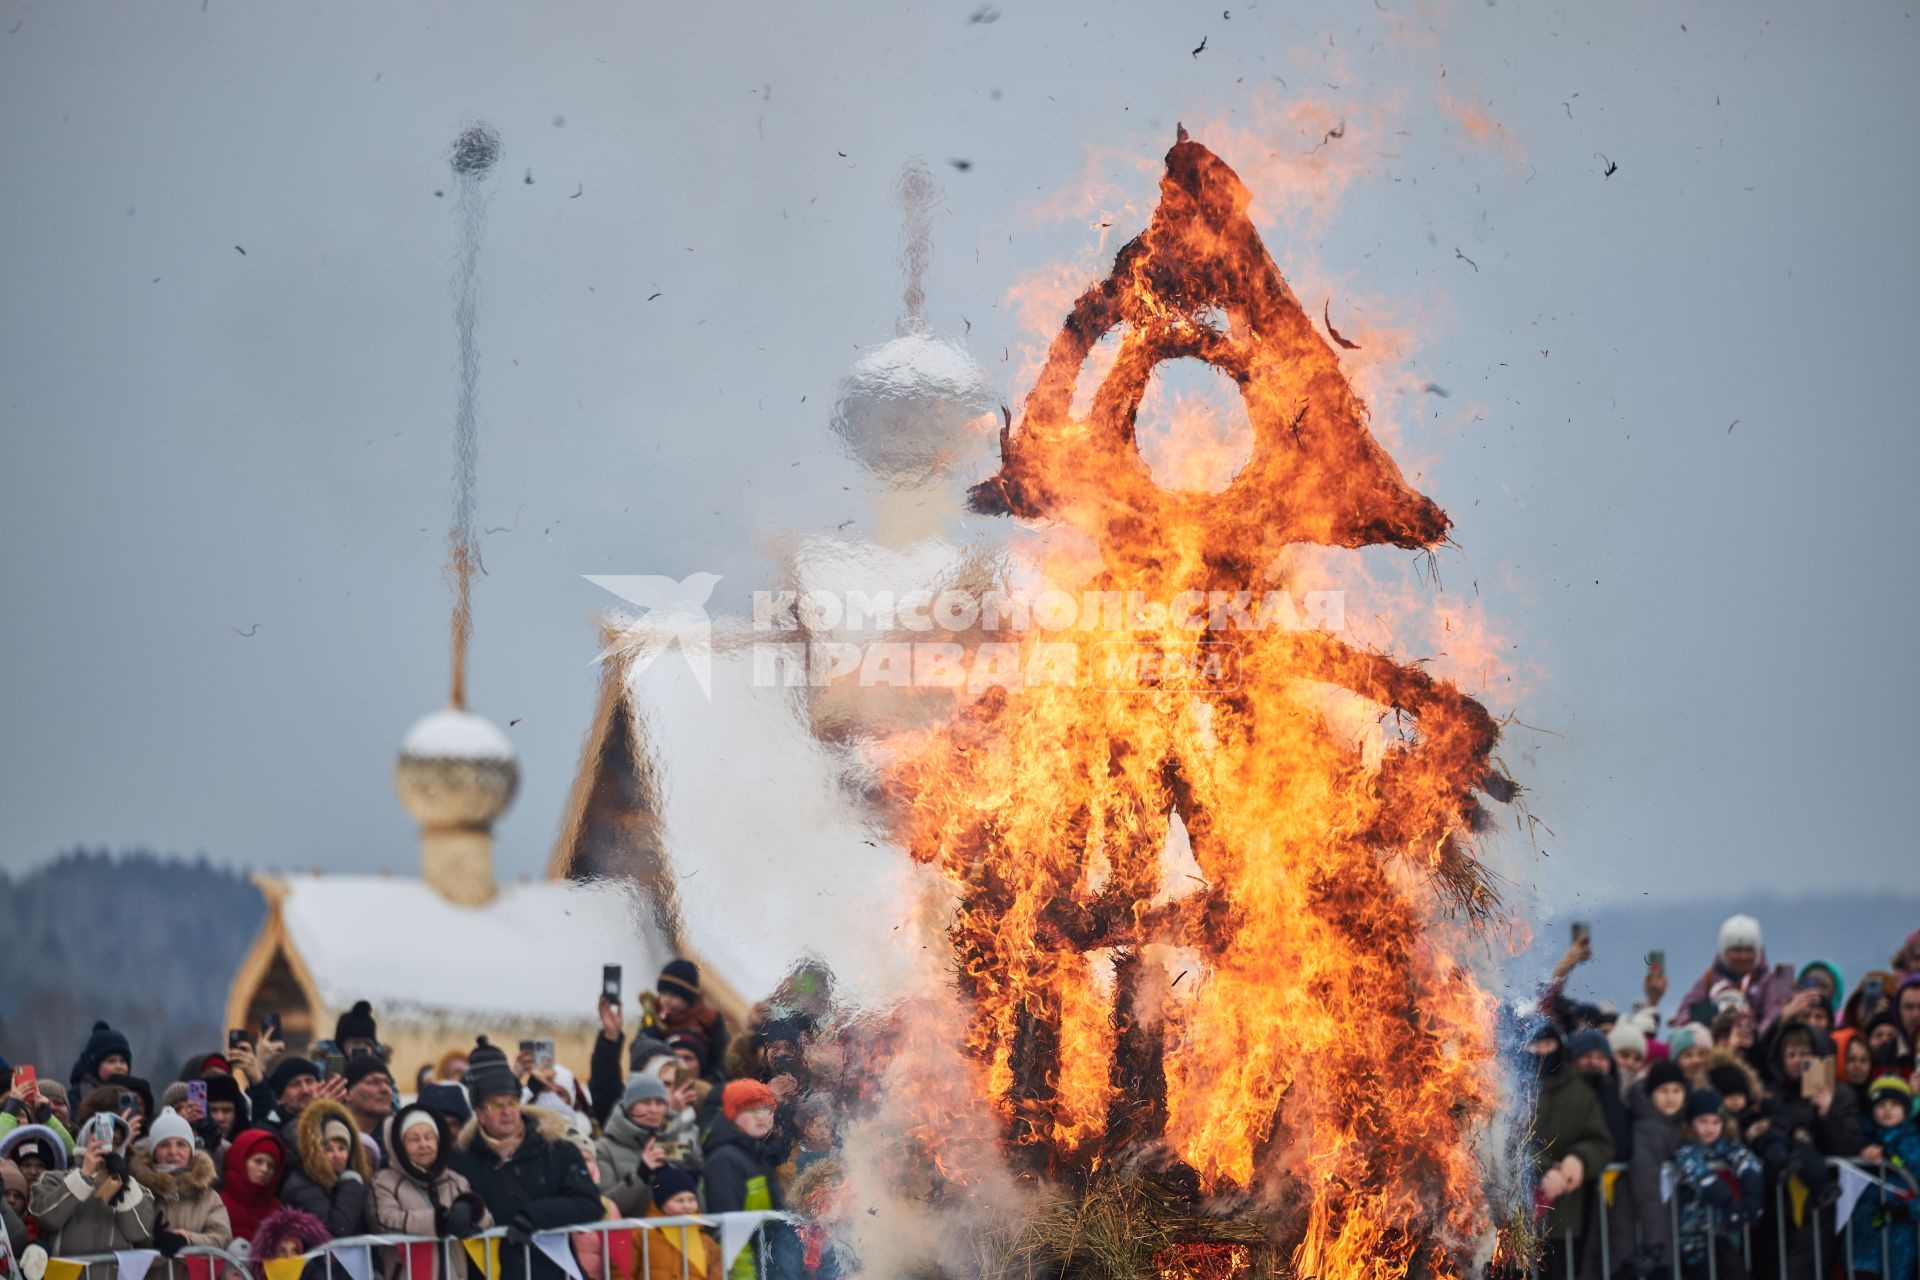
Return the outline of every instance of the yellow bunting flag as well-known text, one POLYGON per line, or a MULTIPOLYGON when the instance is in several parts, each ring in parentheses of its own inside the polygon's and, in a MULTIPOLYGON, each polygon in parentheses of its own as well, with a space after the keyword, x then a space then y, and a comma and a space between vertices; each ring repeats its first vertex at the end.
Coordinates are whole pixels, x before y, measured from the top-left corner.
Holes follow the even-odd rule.
POLYGON ((46 1264, 44 1280, 77 1280, 85 1271, 85 1264, 51 1257, 46 1264))
POLYGON ((263 1266, 268 1280, 298 1280, 306 1264, 307 1258, 300 1256, 265 1260, 263 1266))
POLYGON ((461 1242, 476 1268, 480 1270, 481 1278, 497 1277, 501 1274, 500 1251, 501 1241, 498 1237, 484 1240, 476 1239, 465 1240, 461 1242))
POLYGON ((1793 1222, 1796 1229, 1803 1224, 1805 1206, 1809 1197, 1809 1189, 1796 1173, 1788 1178, 1789 1197, 1793 1222))
POLYGON ((1603 1170, 1602 1189, 1606 1204, 1611 1208, 1615 1203, 1615 1193, 1622 1171, 1617 1169, 1610 1168, 1603 1170))

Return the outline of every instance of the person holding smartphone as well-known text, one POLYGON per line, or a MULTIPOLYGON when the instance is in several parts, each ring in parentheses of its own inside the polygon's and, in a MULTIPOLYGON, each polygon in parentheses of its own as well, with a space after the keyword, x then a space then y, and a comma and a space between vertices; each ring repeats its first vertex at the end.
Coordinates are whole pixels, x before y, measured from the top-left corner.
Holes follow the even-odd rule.
POLYGON ((1714 961, 1682 998, 1679 1006, 1683 1014, 1699 1002, 1711 1001, 1716 988, 1723 983, 1738 992, 1751 1011, 1756 1026, 1763 1032, 1772 1026, 1792 993, 1792 982, 1783 982, 1767 961, 1760 922, 1750 916, 1738 914, 1725 919, 1720 928, 1714 961))
POLYGON ((43 1241, 55 1257, 146 1248, 153 1242, 160 1211, 149 1193, 131 1177, 125 1153, 134 1136, 129 1122, 111 1110, 111 1101, 97 1107, 105 1090, 96 1090, 83 1107, 73 1164, 65 1170, 43 1173, 30 1192, 30 1210, 41 1226, 43 1241))

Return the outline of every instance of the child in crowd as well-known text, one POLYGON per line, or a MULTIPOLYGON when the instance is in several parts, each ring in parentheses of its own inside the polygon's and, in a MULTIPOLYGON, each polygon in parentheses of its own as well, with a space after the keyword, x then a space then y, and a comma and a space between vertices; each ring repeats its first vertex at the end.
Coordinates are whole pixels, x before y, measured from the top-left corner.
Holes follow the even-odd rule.
POLYGON ((1920 1179, 1920 1128, 1914 1120, 1912 1086, 1895 1074, 1874 1079, 1868 1090, 1867 1143, 1860 1157, 1877 1181, 1863 1193, 1852 1214, 1851 1266, 1854 1275, 1882 1276, 1886 1280, 1916 1280, 1916 1208, 1899 1173, 1888 1174, 1889 1167, 1920 1179))
POLYGON ((1742 1228, 1754 1222, 1763 1204, 1762 1165, 1747 1149, 1725 1131, 1720 1093, 1708 1087, 1690 1091, 1683 1108, 1687 1134, 1673 1156, 1676 1173, 1675 1195, 1679 1198, 1679 1253, 1683 1274, 1691 1280, 1711 1273, 1722 1280, 1747 1280, 1741 1244, 1742 1228))

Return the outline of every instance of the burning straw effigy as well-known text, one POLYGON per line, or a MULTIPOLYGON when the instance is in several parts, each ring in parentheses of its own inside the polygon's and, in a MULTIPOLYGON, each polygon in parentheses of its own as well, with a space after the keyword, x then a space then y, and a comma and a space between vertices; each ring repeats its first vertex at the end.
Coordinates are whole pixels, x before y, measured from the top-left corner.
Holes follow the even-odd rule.
MULTIPOLYGON (((1462 960, 1499 900, 1471 847, 1489 799, 1510 800, 1514 789, 1492 761, 1498 726, 1481 704, 1416 666, 1351 647, 1333 634, 1266 624, 1216 631, 1160 601, 1212 602, 1286 583, 1289 546, 1434 548, 1450 525, 1368 432, 1366 409, 1260 241, 1238 175, 1182 129, 1148 226, 1071 308, 1019 417, 1001 433, 1001 469, 971 492, 975 510, 1064 525, 1097 545, 1101 568, 1085 587, 1141 606, 1046 640, 1075 646, 1081 680, 987 691, 938 728, 892 742, 885 783, 911 856, 943 872, 960 904, 947 935, 967 1014, 965 1050, 991 1103, 1002 1153, 1040 1197, 1034 1215, 978 1243, 985 1276, 1465 1276, 1490 1234, 1478 1140, 1498 1095, 1491 1007, 1462 960), (1204 361, 1237 384, 1254 434, 1251 456, 1221 493, 1161 488, 1137 449, 1134 422, 1155 366, 1180 357, 1204 361), (1097 341, 1117 331, 1120 350, 1084 417, 1072 413, 1075 384, 1097 341), (1355 707, 1374 726, 1364 742, 1334 724, 1355 707), (1170 873, 1164 851, 1183 835, 1192 865, 1170 873)), ((912 1136, 945 1185, 965 1185, 978 1155, 955 1147, 949 1102, 930 1090, 912 1136)))

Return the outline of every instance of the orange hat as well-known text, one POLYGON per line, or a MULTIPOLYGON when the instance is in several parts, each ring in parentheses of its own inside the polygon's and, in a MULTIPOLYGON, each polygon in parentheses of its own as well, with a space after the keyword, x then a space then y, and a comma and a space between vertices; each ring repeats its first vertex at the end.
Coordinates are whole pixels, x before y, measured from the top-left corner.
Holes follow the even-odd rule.
POLYGON ((722 1096, 722 1109, 727 1120, 734 1121, 744 1111, 758 1107, 776 1108, 775 1096, 766 1084, 750 1079, 737 1079, 726 1083, 722 1096))

